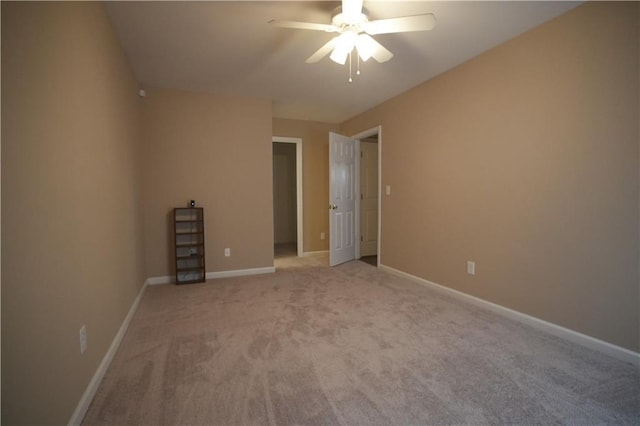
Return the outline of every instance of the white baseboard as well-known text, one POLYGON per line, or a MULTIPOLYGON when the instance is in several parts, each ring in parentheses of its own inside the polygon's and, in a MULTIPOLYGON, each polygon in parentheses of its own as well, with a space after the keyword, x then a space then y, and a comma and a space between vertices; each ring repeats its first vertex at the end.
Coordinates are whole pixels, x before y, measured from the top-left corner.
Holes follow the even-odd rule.
MULTIPOLYGON (((246 269, 211 272, 207 272, 205 275, 206 279, 213 279, 233 277, 254 275, 270 273, 275 273, 275 266, 270 267, 252 268, 246 269)), ((157 277, 150 277, 147 281, 149 285, 171 284, 175 282, 175 276, 159 276, 157 277)))
POLYGON ((567 340, 598 351, 623 361, 628 362, 640 367, 640 353, 624 348, 566 328, 540 319, 470 295, 393 268, 385 265, 380 264, 379 268, 397 276, 404 277, 427 287, 492 311, 499 314, 534 327, 548 333, 567 340))
POLYGON ((252 268, 248 269, 236 270, 221 271, 215 272, 206 272, 206 279, 212 279, 232 277, 242 276, 255 275, 270 273, 275 273, 275 266, 270 267, 252 268))
POLYGON ((111 362, 116 353, 140 302, 147 285, 150 283, 148 279, 143 285, 131 306, 123 322, 115 336, 110 346, 98 367, 70 419, 68 425, 80 425, 111 362))
POLYGON ((171 276, 160 276, 158 277, 151 277, 147 279, 148 286, 149 285, 153 285, 168 284, 174 282, 175 282, 175 277, 171 276))
POLYGON ((313 256, 327 254, 329 253, 329 250, 320 250, 322 251, 317 251, 303 252, 303 256, 305 257, 309 256, 313 256))

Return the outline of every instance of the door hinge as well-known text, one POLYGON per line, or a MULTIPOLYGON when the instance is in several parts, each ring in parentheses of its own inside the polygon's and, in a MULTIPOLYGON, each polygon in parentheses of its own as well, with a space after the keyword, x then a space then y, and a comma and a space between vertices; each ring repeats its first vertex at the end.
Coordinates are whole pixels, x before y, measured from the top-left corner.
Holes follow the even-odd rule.
POLYGON ((363 236, 361 236, 360 239, 361 242, 365 241, 363 240, 363 236))
POLYGON ((361 195, 361 200, 365 199, 364 198, 362 192, 361 195))

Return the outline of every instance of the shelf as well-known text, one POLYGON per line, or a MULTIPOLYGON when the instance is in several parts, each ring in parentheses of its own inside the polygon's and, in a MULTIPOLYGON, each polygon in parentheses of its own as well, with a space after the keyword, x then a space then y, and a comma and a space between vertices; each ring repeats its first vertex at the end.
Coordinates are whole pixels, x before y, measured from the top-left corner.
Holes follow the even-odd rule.
POLYGON ((182 280, 177 282, 177 284, 184 284, 201 283, 206 282, 206 277, 201 278, 203 279, 187 280, 182 280))
POLYGON ((197 254, 195 255, 189 255, 179 256, 181 255, 176 256, 176 259, 182 260, 193 259, 202 259, 204 256, 201 254, 197 254))
POLYGON ((201 271, 203 268, 200 266, 196 267, 193 267, 177 268, 177 272, 190 272, 201 271))
POLYGON ((204 212, 203 208, 196 207, 190 208, 174 208, 173 213, 173 217, 175 253, 175 272, 176 284, 182 284, 206 282, 204 219, 204 212))
POLYGON ((204 247, 204 243, 177 243, 176 246, 177 248, 194 247, 204 247))

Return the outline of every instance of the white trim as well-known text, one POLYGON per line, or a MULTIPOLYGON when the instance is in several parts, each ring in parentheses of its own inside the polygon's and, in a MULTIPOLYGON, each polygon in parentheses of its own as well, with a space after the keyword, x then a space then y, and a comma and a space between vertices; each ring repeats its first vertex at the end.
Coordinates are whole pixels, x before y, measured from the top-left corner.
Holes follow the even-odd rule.
POLYGON ((273 137, 272 138, 272 142, 292 143, 297 143, 302 141, 302 139, 297 137, 289 137, 275 136, 273 137))
POLYGON ((329 250, 322 250, 320 251, 314 251, 304 252, 303 255, 305 257, 320 255, 328 254, 329 252, 329 250))
POLYGON ((378 127, 378 221, 377 262, 377 267, 379 267, 381 260, 381 253, 382 227, 381 229, 382 221, 382 127, 380 124, 378 127))
POLYGON ((276 136, 272 138, 272 143, 294 143, 296 146, 296 200, 297 204, 296 208, 297 212, 297 256, 303 256, 303 173, 303 144, 301 138, 283 137, 276 136))
POLYGON ((175 277, 171 276, 161 276, 157 277, 151 277, 147 279, 147 284, 150 285, 156 285, 167 284, 175 282, 175 277))
POLYGON ((403 277, 437 291, 465 301, 474 305, 482 307, 509 318, 520 322, 541 330, 553 335, 603 353, 625 362, 628 362, 640 367, 640 353, 621 347, 540 319, 470 295, 427 280, 385 265, 380 264, 379 268, 397 276, 403 277))
POLYGON ((271 273, 275 273, 275 266, 270 267, 252 268, 248 269, 236 270, 232 270, 212 272, 206 272, 206 279, 214 279, 231 277, 244 276, 264 274, 271 273))
MULTIPOLYGON (((205 277, 207 279, 214 279, 230 277, 254 275, 269 273, 275 273, 275 266, 270 267, 252 268, 247 269, 222 271, 206 272, 205 277)), ((159 285, 175 283, 175 276, 160 276, 148 278, 147 281, 148 285, 159 285)))
POLYGON ((139 303, 148 284, 150 284, 148 279, 143 285, 129 310, 104 357, 98 367, 71 417, 68 424, 71 425, 80 425, 106 372, 112 361, 122 341, 130 323, 138 307, 139 303))
POLYGON ((361 256, 360 250, 361 238, 361 175, 360 177, 361 169, 361 143, 360 139, 352 138, 355 142, 355 169, 354 173, 355 183, 355 189, 356 193, 354 207, 354 213, 355 217, 354 224, 354 241, 356 242, 354 251, 355 259, 359 259, 361 256))

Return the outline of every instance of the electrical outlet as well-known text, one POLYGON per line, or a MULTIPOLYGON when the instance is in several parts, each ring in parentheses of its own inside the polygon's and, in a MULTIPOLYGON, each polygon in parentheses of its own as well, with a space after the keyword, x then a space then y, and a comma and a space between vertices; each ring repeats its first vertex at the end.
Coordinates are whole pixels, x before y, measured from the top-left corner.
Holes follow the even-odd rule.
POLYGON ((231 256, 231 252, 230 248, 225 248, 224 251, 224 255, 225 257, 229 257, 231 256))
POLYGON ((470 275, 475 275, 475 262, 473 261, 468 261, 467 264, 467 273, 470 275))
POLYGON ((80 339, 80 351, 82 355, 86 350, 87 348, 87 340, 86 327, 84 324, 80 329, 79 335, 80 339))
POLYGON ((321 240, 325 240, 325 232, 321 232, 320 236, 321 240))

